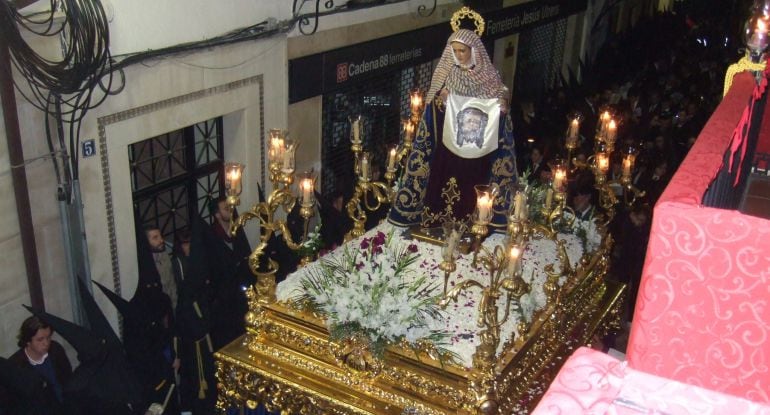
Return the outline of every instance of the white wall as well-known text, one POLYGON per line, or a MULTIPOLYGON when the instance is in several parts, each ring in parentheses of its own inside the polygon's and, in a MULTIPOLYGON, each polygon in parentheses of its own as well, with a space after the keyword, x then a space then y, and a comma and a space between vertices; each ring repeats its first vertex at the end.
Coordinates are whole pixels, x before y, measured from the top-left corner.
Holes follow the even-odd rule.
MULTIPOLYGON (((253 179, 245 182, 242 206, 248 206, 256 200, 256 183, 259 176, 260 138, 269 128, 287 128, 287 78, 286 35, 273 37, 158 59, 126 68, 126 88, 89 112, 82 125, 81 140, 94 139, 97 143, 97 155, 80 160, 80 169, 86 231, 92 279, 110 287, 114 286, 113 277, 118 276, 123 297, 130 298, 136 287, 136 252, 127 147, 131 143, 215 117, 224 115, 225 158, 247 163, 246 175, 253 179), (113 204, 108 216, 108 201, 113 204), (106 194, 105 183, 110 183, 106 194)), ((166 0, 160 2, 141 0, 114 0, 114 18, 111 28, 113 53, 167 46, 178 42, 205 39, 237 27, 253 24, 270 17, 287 18, 292 4, 281 0, 228 2, 228 8, 219 3, 187 0, 166 0)), ((67 319, 72 319, 53 171, 50 161, 33 161, 26 167, 46 305, 48 310, 67 319)), ((4 253, 0 262, 0 353, 5 356, 16 350, 15 337, 19 324, 29 314, 19 305, 30 304, 6 147, 4 140, 0 145, 0 191, 5 195, 0 200, 1 215, 0 248, 4 253)), ((43 114, 17 95, 25 158, 30 159, 48 153, 43 132, 43 114)), ((96 298, 116 326, 117 319, 112 307, 100 293, 96 298)), ((58 39, 49 39, 41 48, 58 50, 58 39)), ((5 129, 0 123, 0 140, 5 138, 5 129)), ((248 228, 253 240, 255 228, 248 228)))

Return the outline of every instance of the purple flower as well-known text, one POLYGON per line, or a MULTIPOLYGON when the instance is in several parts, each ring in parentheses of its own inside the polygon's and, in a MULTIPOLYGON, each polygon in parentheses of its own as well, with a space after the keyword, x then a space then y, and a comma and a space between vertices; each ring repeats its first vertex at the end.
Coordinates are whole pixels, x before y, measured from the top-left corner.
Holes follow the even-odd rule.
POLYGON ((407 251, 411 253, 415 253, 418 252, 418 248, 416 244, 411 244, 407 246, 407 251))
POLYGON ((384 244, 386 240, 386 234, 380 231, 376 234, 372 240, 372 242, 375 247, 380 246, 384 244))
POLYGON ((360 246, 360 247, 362 250, 366 250, 369 248, 369 244, 370 238, 365 238, 361 241, 360 246))

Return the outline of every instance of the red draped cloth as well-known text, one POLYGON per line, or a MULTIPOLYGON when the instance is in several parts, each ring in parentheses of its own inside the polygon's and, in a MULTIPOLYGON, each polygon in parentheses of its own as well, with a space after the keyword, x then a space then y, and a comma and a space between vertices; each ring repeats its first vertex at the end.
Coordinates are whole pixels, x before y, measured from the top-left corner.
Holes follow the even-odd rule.
POLYGON ((627 351, 628 363, 637 370, 759 402, 770 403, 770 221, 735 211, 706 207, 700 204, 704 194, 722 166, 725 152, 729 149, 740 152, 742 143, 736 144, 734 137, 756 85, 749 73, 737 75, 729 93, 711 117, 655 207, 651 233, 627 351))

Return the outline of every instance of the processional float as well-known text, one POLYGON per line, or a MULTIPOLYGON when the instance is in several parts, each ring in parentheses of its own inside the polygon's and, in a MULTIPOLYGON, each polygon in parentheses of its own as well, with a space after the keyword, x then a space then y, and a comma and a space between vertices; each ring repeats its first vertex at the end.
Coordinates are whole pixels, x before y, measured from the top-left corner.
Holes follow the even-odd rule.
MULTIPOLYGON (((351 117, 350 139, 357 182, 346 210, 353 224, 341 257, 365 245, 364 259, 376 255, 370 245, 390 226, 388 238, 404 242, 423 259, 419 266, 431 269, 436 294, 432 306, 449 311, 459 309, 473 317, 470 332, 449 334, 452 343, 464 341, 472 352, 459 359, 426 339, 400 339, 376 353, 366 335, 339 336, 328 322, 338 317, 286 297, 284 286, 302 278, 291 276, 277 290, 275 276, 279 264, 272 260, 261 261, 268 240, 278 232, 290 249, 299 250, 308 239, 308 222, 314 215, 314 178, 306 174, 300 179, 297 195, 291 190, 295 181, 294 154, 298 144, 281 131, 271 129, 268 150, 272 193, 233 221, 231 233, 253 219, 259 222, 261 241, 248 260, 257 282, 246 290, 249 303, 245 335, 216 353, 220 410, 244 406, 252 409, 263 403, 268 410, 296 414, 494 414, 525 413, 534 406, 570 352, 619 326, 624 285, 605 280, 613 240, 605 231, 618 200, 606 176, 609 156, 614 149, 616 126, 603 118, 596 132, 596 153, 584 164, 570 158, 576 147, 580 116, 571 120, 566 135, 567 160, 553 165, 553 178, 548 185, 536 189, 521 185, 503 192, 494 183, 476 185, 477 205, 468 223, 436 215, 408 232, 394 234, 390 225, 382 224, 368 233, 364 228, 367 214, 394 200, 394 183, 404 169, 425 102, 416 91, 411 98, 411 112, 400 147, 389 150, 384 182, 371 180, 370 154, 364 151, 363 118, 351 117), (577 248, 577 238, 564 232, 576 229, 576 217, 567 203, 567 180, 578 169, 589 169, 594 175, 605 217, 594 224, 589 233, 596 239, 590 247, 577 248), (502 234, 488 234, 493 199, 509 197, 508 226, 502 234), (298 202, 305 227, 300 241, 294 240, 279 209, 288 214, 298 202), (550 247, 549 263, 537 263, 537 247, 550 247), (456 304, 459 299, 470 305, 463 309, 456 304)), ((229 162, 226 167, 226 188, 229 207, 238 207, 244 165, 229 162)), ((345 266, 309 255, 303 258, 299 272, 317 276, 345 266)), ((640 192, 630 184, 634 160, 632 152, 625 155, 622 182, 625 203, 633 203, 640 192)), ((453 19, 466 16, 481 17, 464 7, 453 19)), ((362 262, 349 271, 368 266, 362 262)))

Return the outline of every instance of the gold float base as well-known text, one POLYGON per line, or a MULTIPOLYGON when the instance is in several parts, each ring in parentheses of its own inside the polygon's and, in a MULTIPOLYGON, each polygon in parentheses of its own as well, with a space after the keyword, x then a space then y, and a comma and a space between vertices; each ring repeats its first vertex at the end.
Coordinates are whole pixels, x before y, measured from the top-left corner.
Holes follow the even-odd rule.
MULTIPOLYGON (((281 411, 288 414, 487 414, 491 403, 477 401, 477 380, 481 374, 476 370, 452 365, 445 366, 424 354, 417 356, 413 351, 397 347, 388 347, 381 365, 374 370, 355 370, 349 365, 350 347, 330 341, 323 321, 312 315, 290 309, 280 304, 262 304, 252 301, 247 334, 216 353, 219 390, 218 409, 222 412, 231 407, 255 407, 262 402, 269 411, 281 411)), ((602 279, 606 269, 606 259, 588 264, 579 282, 565 288, 561 301, 545 307, 530 324, 519 325, 529 333, 506 346, 495 367, 496 405, 500 414, 528 413, 535 406, 566 358, 577 348, 590 342, 593 338, 619 328, 625 285, 602 279)))

